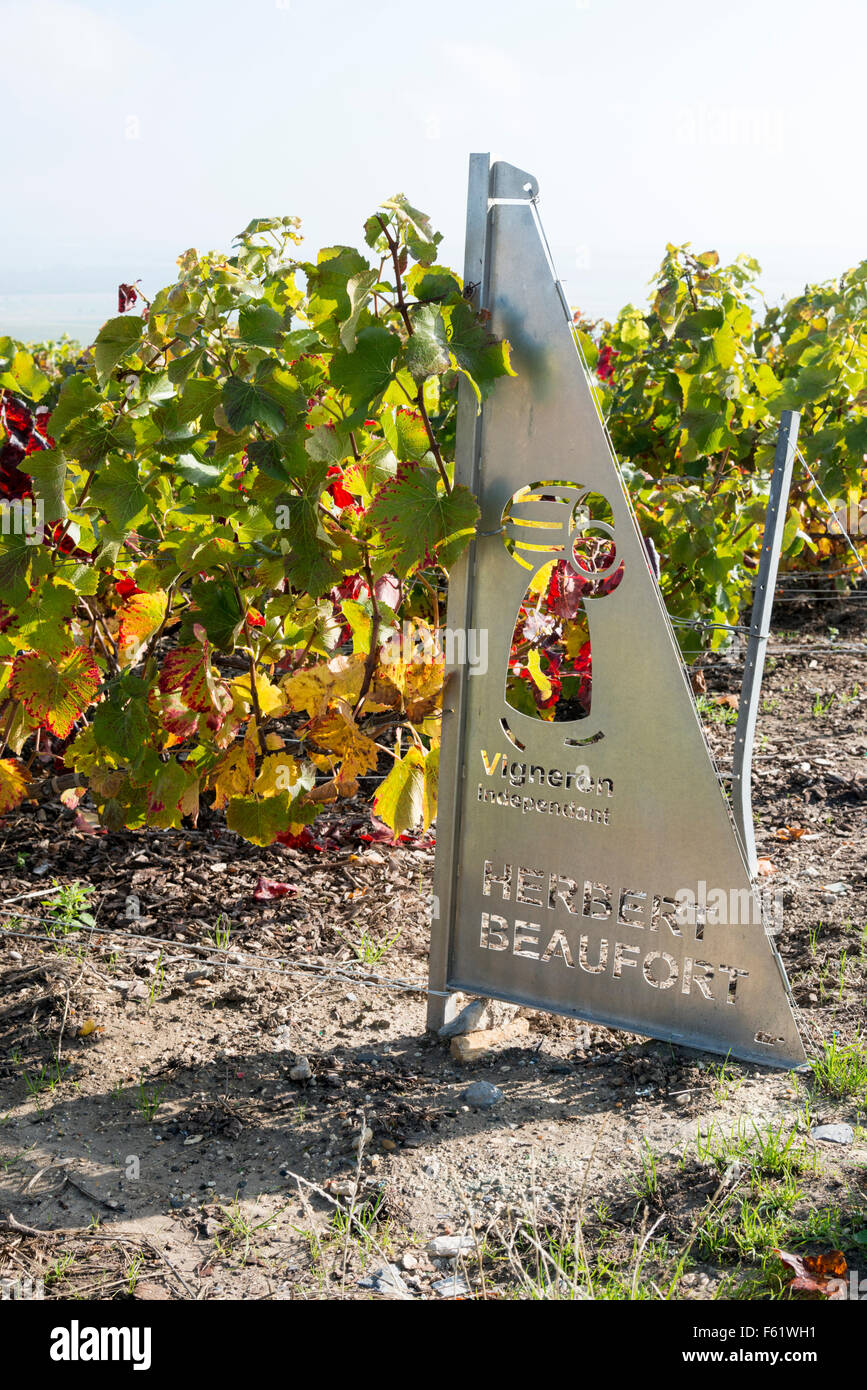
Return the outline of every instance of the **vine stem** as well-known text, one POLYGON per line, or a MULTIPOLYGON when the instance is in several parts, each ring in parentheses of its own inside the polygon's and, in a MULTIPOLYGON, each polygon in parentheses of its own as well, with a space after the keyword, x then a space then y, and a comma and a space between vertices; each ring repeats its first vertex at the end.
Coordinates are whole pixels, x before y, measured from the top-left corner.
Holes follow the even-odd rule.
POLYGON ((421 572, 417 572, 415 577, 423 586, 427 591, 431 598, 433 609, 434 629, 438 630, 440 626, 440 614, 438 597, 435 588, 425 577, 421 572))
POLYGON ((370 687, 378 659, 378 641, 381 622, 381 617, 374 586, 374 582, 368 553, 365 548, 363 568, 370 595, 372 610, 372 619, 368 652, 366 656, 361 688, 353 713, 356 718, 361 709, 370 687))
POLYGON ((0 753, 5 753, 13 724, 20 705, 20 700, 12 699, 9 712, 0 740, 0 753))
MULTIPOLYGON (((377 218, 382 228, 391 254, 395 275, 397 306, 403 320, 408 335, 412 336, 414 332, 404 296, 402 279, 398 257, 398 243, 389 231, 387 222, 378 214, 377 218)), ((433 455, 447 494, 451 494, 452 488, 432 426, 424 403, 423 392, 423 383, 418 388, 415 401, 420 411, 433 455)))
POLYGON ((256 683, 255 662, 252 652, 248 652, 248 665, 251 693, 251 700, 256 721, 257 734, 261 755, 265 757, 266 751, 262 729, 262 716, 256 683))
POLYGON ((402 317, 408 334, 412 335, 414 331, 410 319, 403 292, 402 275, 399 267, 398 250, 398 242, 389 232, 387 221, 377 214, 377 218, 383 230, 390 251, 395 273, 397 304, 398 309, 402 317))
POLYGON ((451 493, 452 489, 436 438, 423 400, 423 385, 419 385, 416 400, 422 417, 435 460, 447 494, 451 493))

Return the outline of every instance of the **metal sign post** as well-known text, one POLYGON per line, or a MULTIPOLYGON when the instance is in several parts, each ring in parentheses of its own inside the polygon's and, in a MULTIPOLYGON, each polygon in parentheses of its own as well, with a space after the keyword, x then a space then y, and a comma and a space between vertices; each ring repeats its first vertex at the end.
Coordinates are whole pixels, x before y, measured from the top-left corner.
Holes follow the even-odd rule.
POLYGON ((798 437, 800 418, 799 412, 785 411, 781 415, 764 530, 764 535, 754 594, 735 738, 731 795, 733 815, 740 834, 751 876, 758 872, 752 809, 751 773, 755 730, 782 540, 787 518, 787 507, 798 437))
POLYGON ((471 158, 466 277, 495 334, 510 341, 516 378, 500 380, 479 414, 469 391, 460 398, 455 479, 473 488, 482 507, 477 537, 450 575, 449 630, 486 632, 487 666, 451 668, 445 686, 432 934, 429 1027, 447 1019, 453 991, 490 996, 774 1065, 799 1066, 806 1060, 760 903, 710 758, 673 633, 581 359, 536 214, 537 183, 528 173, 478 155, 471 158), (554 720, 536 718, 514 683, 516 615, 525 623, 530 600, 555 570, 580 595, 581 621, 586 623, 586 690, 554 720))

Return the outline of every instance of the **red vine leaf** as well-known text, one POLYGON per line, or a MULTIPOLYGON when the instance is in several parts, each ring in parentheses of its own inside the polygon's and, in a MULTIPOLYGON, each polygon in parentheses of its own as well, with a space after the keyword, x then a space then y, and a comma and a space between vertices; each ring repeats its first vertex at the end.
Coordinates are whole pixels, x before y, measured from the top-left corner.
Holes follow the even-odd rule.
POLYGON ((101 682, 100 672, 89 649, 75 646, 55 661, 36 652, 20 653, 13 661, 10 692, 23 703, 28 715, 60 738, 67 738, 76 722, 92 702, 101 682))

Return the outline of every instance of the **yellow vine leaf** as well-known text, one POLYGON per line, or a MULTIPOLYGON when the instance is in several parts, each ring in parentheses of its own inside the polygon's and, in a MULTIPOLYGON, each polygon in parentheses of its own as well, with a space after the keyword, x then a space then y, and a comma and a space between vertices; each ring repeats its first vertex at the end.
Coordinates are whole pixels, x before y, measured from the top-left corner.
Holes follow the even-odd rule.
POLYGON ((30 777, 29 773, 13 759, 3 759, 0 763, 0 814, 4 814, 18 806, 25 798, 30 777))
POLYGON ((424 811, 425 755, 419 748, 413 745, 402 759, 397 760, 375 794, 373 804, 375 814, 398 835, 414 827, 423 819, 424 811))
MULTIPOLYGON (((260 710, 263 718, 278 717, 286 712, 287 702, 284 692, 265 675, 257 672, 256 679, 256 689, 260 710)), ((240 718, 246 718, 253 706, 249 676, 242 676, 232 682, 230 689, 233 699, 234 713, 240 718)))
POLYGON ((260 770, 252 789, 255 795, 267 797, 274 796, 283 791, 288 791, 293 798, 303 790, 309 790, 313 782, 312 769, 307 770, 290 755, 285 753, 270 753, 263 759, 260 770))
POLYGON ((342 655, 313 667, 294 672, 283 678, 281 687, 291 710, 306 710, 311 719, 316 719, 323 715, 333 700, 342 699, 354 705, 360 693, 363 678, 365 659, 361 653, 342 655))
POLYGON ((342 762, 341 773, 344 778, 353 778, 362 773, 376 768, 379 752, 376 743, 361 730, 355 721, 350 705, 344 700, 338 700, 327 716, 311 722, 310 737, 323 752, 342 762))
POLYGON ((551 682, 542 670, 540 652, 535 648, 531 648, 527 656, 527 665, 534 683, 544 699, 550 698, 552 691, 551 682))
POLYGON ((244 796, 251 791, 255 778, 255 754, 246 740, 232 746, 208 775, 207 786, 215 792, 215 808, 219 810, 224 809, 229 799, 235 796, 244 796))

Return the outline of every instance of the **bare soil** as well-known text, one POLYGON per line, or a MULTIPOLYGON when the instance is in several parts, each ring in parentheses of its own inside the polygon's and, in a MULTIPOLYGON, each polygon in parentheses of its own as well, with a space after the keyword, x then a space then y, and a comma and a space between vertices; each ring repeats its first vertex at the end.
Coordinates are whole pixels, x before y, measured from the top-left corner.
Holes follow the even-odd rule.
MULTIPOLYGON (((380 1297, 361 1281, 389 1261, 401 1264, 406 1296, 448 1298, 451 1264, 426 1252, 433 1237, 467 1234, 472 1244, 458 1266, 469 1297, 526 1297, 545 1270, 539 1243, 573 1270, 576 1221, 584 1247, 582 1273, 562 1289, 598 1297, 776 1297, 784 1286, 776 1243, 813 1253, 842 1248, 852 1269, 867 1266, 867 1145, 864 1090, 837 1097, 805 1077, 742 1065, 595 1026, 533 1013, 529 1033, 470 1068, 454 1063, 446 1044, 425 1034, 425 987, 432 846, 421 839, 396 846, 360 838, 371 829, 366 807, 357 803, 313 829, 321 850, 256 849, 206 815, 190 831, 83 834, 64 806, 25 807, 0 825, 0 1279, 43 1278, 46 1297, 223 1299, 380 1297), (95 929, 63 931, 41 900, 53 883, 89 886, 95 929), (494 1082, 504 1096, 490 1111, 467 1106, 461 1091, 477 1078, 494 1082), (852 1145, 815 1142, 808 1127, 835 1120, 855 1126, 852 1145), (756 1132, 791 1144, 782 1166, 757 1147, 756 1132), (260 876, 288 885, 286 896, 258 901, 253 895, 260 876), (753 1208, 766 1223, 758 1235, 743 1230, 753 1208), (310 1079, 291 1079, 302 1058, 309 1059, 310 1079), (717 1241, 709 1230, 718 1211, 725 1229, 717 1241)), ((753 780, 759 849, 786 904, 781 946, 808 1052, 817 1057, 829 1039, 850 1045, 862 1027, 867 941, 864 847, 867 812, 867 683, 862 655, 823 652, 835 628, 837 644, 864 644, 867 629, 861 596, 835 604, 790 601, 777 611, 776 657, 768 663, 753 780)), ((739 690, 741 664, 735 657, 703 660, 708 738, 723 775, 730 767, 734 724, 714 696, 739 690)))

